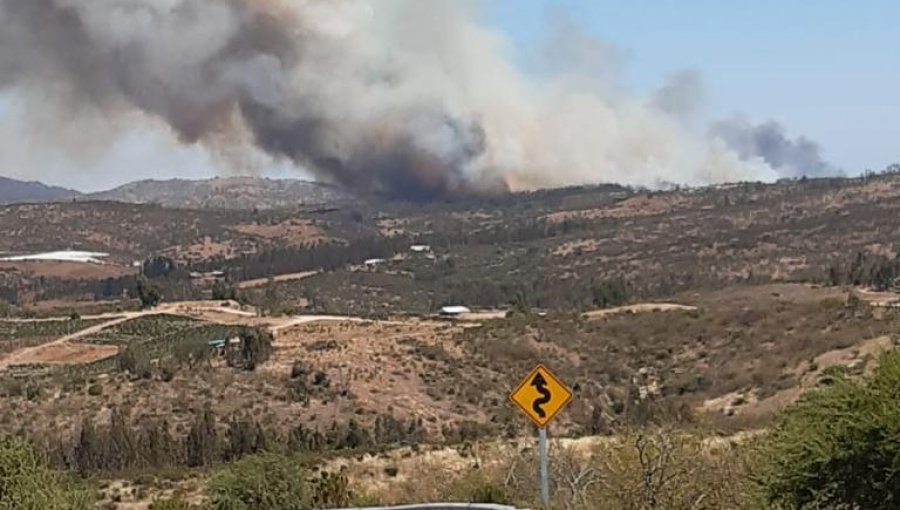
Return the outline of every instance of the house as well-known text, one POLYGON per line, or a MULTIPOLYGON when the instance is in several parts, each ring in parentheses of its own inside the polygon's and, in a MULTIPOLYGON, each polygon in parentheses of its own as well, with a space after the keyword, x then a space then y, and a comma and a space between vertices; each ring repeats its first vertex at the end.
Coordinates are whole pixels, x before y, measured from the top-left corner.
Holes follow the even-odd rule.
POLYGON ((415 253, 426 253, 431 251, 431 247, 428 245, 412 245, 409 250, 415 253))
POLYGON ((464 314, 471 313, 470 309, 464 306, 443 306, 440 311, 440 315, 446 317, 457 317, 464 314))
POLYGON ((372 258, 374 259, 369 259, 364 261, 364 265, 369 266, 374 266, 382 264, 386 262, 385 259, 379 258, 372 258))
POLYGON ((213 339, 208 341, 208 345, 210 349, 215 350, 218 355, 224 353, 225 347, 228 342, 224 339, 213 339))

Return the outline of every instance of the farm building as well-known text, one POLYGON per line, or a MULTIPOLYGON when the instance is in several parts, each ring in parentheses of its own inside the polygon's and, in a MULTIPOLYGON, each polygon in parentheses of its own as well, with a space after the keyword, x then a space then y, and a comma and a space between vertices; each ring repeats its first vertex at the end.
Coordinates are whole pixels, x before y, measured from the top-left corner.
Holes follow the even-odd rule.
POLYGON ((441 308, 440 313, 441 316, 450 317, 457 317, 464 314, 471 313, 470 309, 464 306, 445 306, 441 308))

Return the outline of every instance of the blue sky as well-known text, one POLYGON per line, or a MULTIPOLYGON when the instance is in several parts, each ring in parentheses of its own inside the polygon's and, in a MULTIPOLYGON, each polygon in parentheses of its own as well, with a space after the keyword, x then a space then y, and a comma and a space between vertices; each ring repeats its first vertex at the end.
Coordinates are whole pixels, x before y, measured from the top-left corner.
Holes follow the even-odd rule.
POLYGON ((820 143, 826 158, 853 174, 868 168, 879 169, 900 159, 900 3, 895 0, 744 0, 487 0, 484 21, 506 33, 517 53, 516 60, 525 61, 528 50, 538 44, 545 30, 547 17, 554 11, 562 12, 592 34, 625 51, 628 56, 625 80, 636 94, 654 90, 671 73, 684 68, 698 69, 704 78, 712 114, 724 117, 740 111, 756 121, 772 119, 782 122, 791 136, 804 135, 820 143))

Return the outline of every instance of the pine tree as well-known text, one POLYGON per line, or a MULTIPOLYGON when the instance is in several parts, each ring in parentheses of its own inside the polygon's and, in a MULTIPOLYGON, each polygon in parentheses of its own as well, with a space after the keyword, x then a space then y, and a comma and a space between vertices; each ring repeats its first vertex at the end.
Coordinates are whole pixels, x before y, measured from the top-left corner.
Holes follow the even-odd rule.
POLYGON ((210 409, 206 409, 196 420, 189 431, 185 445, 185 461, 188 466, 193 467, 204 466, 213 464, 217 459, 219 448, 219 443, 217 434, 215 417, 210 409))
POLYGON ((102 447, 102 442, 90 418, 85 417, 82 422, 79 439, 74 451, 74 459, 76 468, 82 473, 86 473, 99 468, 103 458, 102 447))
POLYGON ((136 455, 135 444, 132 433, 126 422, 124 413, 118 409, 113 409, 111 416, 108 443, 108 468, 113 469, 122 469, 134 466, 136 459, 136 455))

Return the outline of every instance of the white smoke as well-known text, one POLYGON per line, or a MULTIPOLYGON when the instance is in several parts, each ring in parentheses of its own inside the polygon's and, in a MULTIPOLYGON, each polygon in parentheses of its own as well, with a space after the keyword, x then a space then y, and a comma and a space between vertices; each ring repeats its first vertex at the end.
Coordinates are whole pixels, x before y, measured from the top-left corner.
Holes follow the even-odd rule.
POLYGON ((691 96, 694 76, 682 75, 649 99, 626 95, 617 85, 619 59, 615 50, 566 26, 558 27, 543 56, 554 76, 534 80, 510 64, 508 44, 499 34, 476 23, 478 2, 461 0, 0 0, 0 88, 16 90, 36 119, 56 118, 56 127, 41 123, 47 142, 77 153, 84 147, 101 147, 139 124, 162 121, 183 143, 205 145, 221 165, 254 166, 280 159, 361 191, 424 199, 448 194, 604 182, 651 186, 664 182, 693 185, 736 180, 770 180, 778 174, 761 159, 747 160, 719 140, 691 133, 680 120, 703 99, 691 96), (65 144, 72 132, 90 135, 84 143, 65 144))

